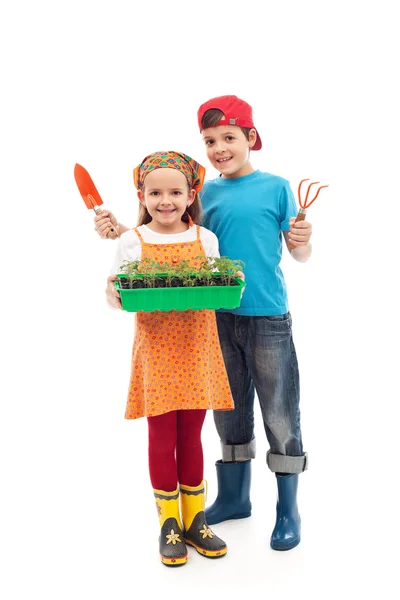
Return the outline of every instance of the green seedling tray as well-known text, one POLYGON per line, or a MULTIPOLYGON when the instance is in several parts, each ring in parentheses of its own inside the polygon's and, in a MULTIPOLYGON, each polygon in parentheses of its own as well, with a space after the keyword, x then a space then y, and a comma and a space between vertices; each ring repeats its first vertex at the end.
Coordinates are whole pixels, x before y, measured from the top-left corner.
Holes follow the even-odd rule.
MULTIPOLYGON (((177 311, 210 309, 214 310, 219 309, 229 309, 239 307, 242 293, 245 283, 239 278, 232 278, 239 284, 234 286, 219 286, 185 287, 130 289, 122 289, 118 280, 113 282, 120 295, 122 307, 125 311, 132 312, 136 312, 143 311, 147 312, 176 310, 177 311)), ((118 274, 118 278, 127 278, 126 274, 118 274)), ((159 276, 165 276, 161 274, 159 276)))

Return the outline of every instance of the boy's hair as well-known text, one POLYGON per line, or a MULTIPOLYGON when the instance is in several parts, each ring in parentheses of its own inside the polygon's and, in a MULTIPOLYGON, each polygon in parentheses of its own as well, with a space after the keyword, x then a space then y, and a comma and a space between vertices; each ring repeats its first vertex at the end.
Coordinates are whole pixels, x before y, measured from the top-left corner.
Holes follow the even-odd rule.
MULTIPOLYGON (((195 198, 192 204, 187 208, 185 213, 182 216, 181 220, 187 223, 189 222, 189 215, 194 224, 200 224, 203 216, 203 211, 201 202, 200 197, 198 193, 196 193, 195 198)), ((139 211, 138 216, 137 227, 148 224, 152 221, 152 217, 148 212, 146 207, 143 204, 139 203, 139 211)))
MULTIPOLYGON (((202 129, 205 129, 218 126, 221 120, 225 118, 224 114, 221 110, 217 109, 208 109, 204 114, 201 121, 201 125, 202 129)), ((245 136, 248 141, 250 136, 249 136, 251 129, 246 127, 240 127, 245 136)))
POLYGON ((259 134, 254 124, 251 105, 234 95, 226 95, 210 99, 201 105, 197 112, 197 119, 200 132, 209 127, 222 126, 237 126, 241 128, 247 140, 249 140, 249 131, 253 128, 256 132, 257 136, 251 150, 260 150, 262 147, 262 142, 259 134))

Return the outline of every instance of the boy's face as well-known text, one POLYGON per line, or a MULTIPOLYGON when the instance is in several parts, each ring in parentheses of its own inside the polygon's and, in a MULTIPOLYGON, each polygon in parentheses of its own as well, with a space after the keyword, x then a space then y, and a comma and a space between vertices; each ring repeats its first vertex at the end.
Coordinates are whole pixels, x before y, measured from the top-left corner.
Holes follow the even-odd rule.
POLYGON ((239 177, 251 173, 253 170, 249 162, 249 151, 256 141, 256 132, 254 129, 250 130, 249 141, 239 126, 222 125, 220 126, 207 128, 202 131, 202 135, 206 146, 208 158, 213 166, 221 173, 223 177, 230 178, 239 177))

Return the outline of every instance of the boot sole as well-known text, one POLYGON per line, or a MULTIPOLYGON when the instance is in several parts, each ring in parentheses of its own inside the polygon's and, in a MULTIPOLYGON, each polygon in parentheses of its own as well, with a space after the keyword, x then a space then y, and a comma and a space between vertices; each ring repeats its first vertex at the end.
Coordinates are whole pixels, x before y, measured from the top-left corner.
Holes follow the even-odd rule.
POLYGON ((168 558, 161 555, 161 561, 165 566, 172 567, 182 566, 186 563, 188 558, 187 555, 185 557, 173 558, 168 558))
POLYGON ((206 512, 207 523, 210 525, 218 524, 229 520, 237 520, 246 518, 250 517, 252 513, 250 512, 248 513, 242 513, 242 514, 225 517, 223 519, 219 520, 213 520, 206 512))
POLYGON ((296 547, 300 543, 301 539, 300 537, 299 537, 294 540, 288 544, 276 545, 271 543, 270 545, 273 550, 279 551, 283 551, 290 550, 296 547))
POLYGON ((185 543, 195 548, 198 553, 208 558, 219 558, 223 556, 227 553, 227 547, 214 551, 206 550, 202 548, 186 538, 184 538, 185 543))

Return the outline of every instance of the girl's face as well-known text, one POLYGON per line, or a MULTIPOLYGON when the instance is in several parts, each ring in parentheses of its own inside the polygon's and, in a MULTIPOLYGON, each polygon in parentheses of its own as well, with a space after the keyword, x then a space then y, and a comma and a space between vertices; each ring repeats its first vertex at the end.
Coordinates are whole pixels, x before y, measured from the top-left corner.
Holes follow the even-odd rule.
POLYGON ((180 219, 188 207, 192 204, 195 198, 195 190, 189 190, 188 182, 184 174, 178 170, 166 167, 156 169, 148 174, 145 179, 143 190, 138 192, 139 201, 144 205, 152 218, 152 220, 148 225, 149 228, 159 233, 179 233, 187 230, 188 225, 180 219))
POLYGON ((203 130, 202 134, 206 147, 208 158, 213 166, 226 178, 234 178, 246 175, 254 171, 249 162, 249 151, 256 141, 256 133, 254 129, 250 130, 249 141, 239 126, 222 125, 215 127, 211 127, 203 130))

